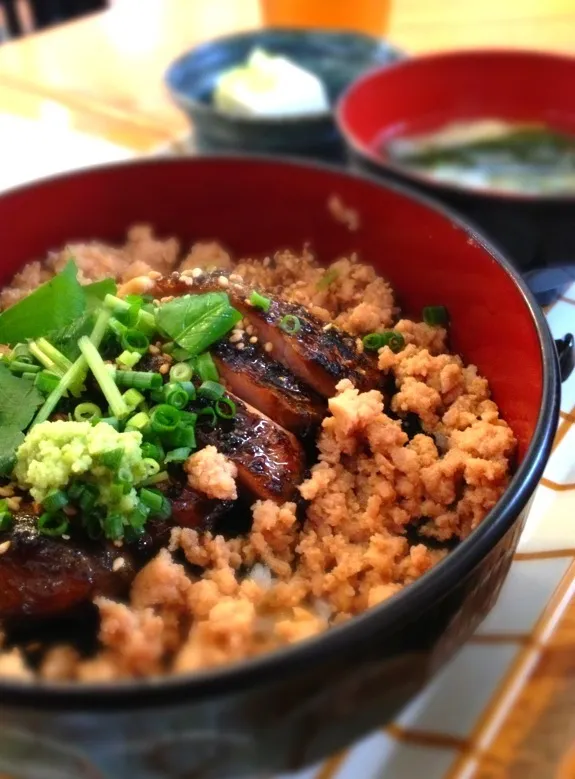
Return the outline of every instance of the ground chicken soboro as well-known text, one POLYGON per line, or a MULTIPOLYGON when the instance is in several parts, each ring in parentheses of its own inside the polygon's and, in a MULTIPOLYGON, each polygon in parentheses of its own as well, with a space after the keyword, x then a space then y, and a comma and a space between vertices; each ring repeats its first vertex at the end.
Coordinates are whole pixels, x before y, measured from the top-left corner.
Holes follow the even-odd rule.
MULTIPOLYGON (((192 278, 196 267, 231 269, 259 289, 304 305, 318 317, 356 336, 392 327, 403 335, 405 346, 398 354, 385 347, 378 352, 379 369, 390 376, 396 388, 387 405, 380 391, 358 392, 348 379, 339 382, 318 436, 318 461, 298 489, 307 505, 303 519, 297 516, 295 502, 257 501, 252 507, 253 524, 248 535, 229 539, 189 529, 173 528, 169 544, 135 578, 127 604, 99 597, 101 651, 88 659, 65 645, 47 651, 39 672, 45 679, 95 681, 191 671, 249 657, 314 635, 389 598, 445 557, 451 544, 468 536, 495 504, 507 485, 516 440, 490 397, 488 382, 457 356, 448 353, 446 329, 400 318, 390 285, 355 257, 338 259, 326 269, 319 266, 308 248, 299 255, 284 251, 262 260, 243 260, 234 266, 228 253, 216 243, 197 244, 182 261, 176 240, 159 241, 146 226, 130 230, 126 247, 117 249, 96 245, 70 247, 41 264, 32 262, 0 295, 3 308, 48 278, 73 253, 86 282, 111 275, 143 292, 141 275, 183 270, 192 278), (409 438, 400 421, 407 415, 417 415, 422 431, 409 438), (175 559, 179 555, 194 567, 192 575, 175 559)), ((237 470, 212 446, 191 456, 186 465, 190 485, 212 498, 235 499, 237 470)), ((17 649, 9 649, 0 655, 0 674, 32 678, 17 649)))

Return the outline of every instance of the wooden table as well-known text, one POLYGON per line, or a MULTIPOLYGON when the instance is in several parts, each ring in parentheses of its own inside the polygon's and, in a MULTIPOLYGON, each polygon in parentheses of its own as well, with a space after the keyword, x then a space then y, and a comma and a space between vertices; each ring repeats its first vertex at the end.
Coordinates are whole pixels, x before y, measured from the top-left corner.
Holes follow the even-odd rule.
MULTIPOLYGON (((117 4, 109 11, 0 47, 0 86, 12 92, 12 98, 0 92, 0 111, 17 110, 15 92, 30 105, 40 106, 46 98, 55 101, 68 109, 71 122, 92 133, 115 137, 136 150, 144 150, 184 135, 189 130, 185 118, 171 103, 163 86, 163 73, 171 60, 197 42, 226 32, 252 28, 261 24, 258 0, 117 0, 117 4)), ((569 52, 575 50, 575 0, 398 0, 394 0, 389 38, 397 45, 413 53, 460 47, 497 46, 527 47, 569 52)))

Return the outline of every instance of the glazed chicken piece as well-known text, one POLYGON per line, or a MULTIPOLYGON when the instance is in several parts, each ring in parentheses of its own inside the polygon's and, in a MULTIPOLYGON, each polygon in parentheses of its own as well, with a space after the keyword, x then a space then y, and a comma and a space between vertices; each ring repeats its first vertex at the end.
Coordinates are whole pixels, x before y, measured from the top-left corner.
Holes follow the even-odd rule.
POLYGON ((320 396, 301 382, 281 363, 268 357, 260 345, 244 342, 241 351, 227 339, 222 339, 211 351, 221 379, 228 389, 243 400, 256 408, 288 430, 304 437, 315 431, 326 413, 326 405, 320 396))
POLYGON ((238 470, 238 483, 255 499, 270 499, 280 503, 292 499, 298 486, 302 481, 305 468, 305 456, 301 445, 294 435, 233 394, 227 393, 236 405, 236 416, 232 419, 226 420, 220 419, 215 427, 201 422, 196 426, 196 437, 199 448, 212 444, 224 455, 235 464, 238 470))
POLYGON ((12 530, 0 534, 0 544, 9 542, 9 546, 0 557, 0 618, 49 618, 64 614, 84 605, 98 595, 121 599, 127 594, 131 583, 139 568, 153 556, 158 549, 168 543, 172 527, 177 526, 214 530, 218 522, 232 507, 233 503, 207 499, 190 488, 179 484, 169 486, 165 491, 172 499, 172 517, 165 522, 149 521, 145 533, 136 543, 119 547, 108 541, 90 541, 81 530, 68 540, 39 534, 36 528, 36 517, 25 514, 17 516, 12 530))
POLYGON ((159 279, 150 293, 158 297, 225 291, 229 296, 231 304, 247 318, 255 328, 260 342, 272 344, 271 358, 282 364, 304 383, 326 398, 334 396, 336 383, 345 378, 350 379, 356 387, 362 391, 378 386, 380 377, 375 359, 357 351, 355 339, 324 323, 308 312, 304 307, 279 299, 272 299, 268 312, 253 306, 248 302, 252 290, 243 283, 229 280, 226 286, 221 285, 222 276, 229 277, 216 270, 209 273, 205 272, 191 283, 191 279, 171 277, 159 279), (280 324, 286 317, 297 318, 298 326, 297 332, 289 333, 280 324))
POLYGON ((90 600, 97 594, 113 597, 121 597, 125 595, 135 574, 134 562, 129 552, 110 543, 70 540, 40 535, 36 528, 36 518, 28 515, 17 516, 13 529, 0 535, 0 543, 9 542, 9 546, 0 557, 0 618, 34 617, 39 618, 51 617, 69 611, 90 600))

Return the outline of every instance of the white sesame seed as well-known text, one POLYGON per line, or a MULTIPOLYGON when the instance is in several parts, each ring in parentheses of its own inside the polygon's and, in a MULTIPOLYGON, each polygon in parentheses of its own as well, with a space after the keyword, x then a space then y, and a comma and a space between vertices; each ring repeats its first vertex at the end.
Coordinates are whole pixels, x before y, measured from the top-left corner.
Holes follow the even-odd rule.
POLYGON ((197 267, 193 269, 191 274, 194 279, 198 278, 202 276, 203 274, 203 269, 198 267, 197 267))
POLYGON ((173 271, 170 275, 170 279, 174 281, 178 281, 180 278, 180 273, 177 271, 173 271))
POLYGON ((62 539, 66 541, 70 540, 70 535, 66 534, 65 534, 61 536, 62 539))
POLYGON ((333 324, 332 323, 328 323, 321 329, 326 332, 333 328, 333 324))
POLYGON ((254 344, 258 342, 258 340, 257 336, 253 336, 249 338, 250 343, 254 344))
POLYGON ((273 344, 270 342, 266 342, 264 345, 264 350, 269 353, 270 352, 271 352, 273 348, 273 344))
POLYGON ((237 274, 231 274, 228 279, 232 282, 236 282, 240 283, 244 281, 241 275, 237 274))
POLYGON ((160 303, 160 301, 156 299, 153 299, 152 303, 154 307, 159 307, 160 303))
POLYGON ((182 276, 179 280, 185 284, 185 285, 189 287, 193 286, 194 282, 194 278, 182 276))
POLYGON ((14 489, 13 485, 9 484, 3 487, 0 487, 0 496, 3 497, 10 497, 14 495, 14 489))
POLYGON ((151 271, 147 274, 150 279, 155 280, 160 279, 162 275, 160 272, 156 271, 151 271))
POLYGON ((358 353, 363 353, 364 351, 364 346, 363 342, 361 338, 357 338, 356 341, 356 349, 358 353))
POLYGON ((164 363, 160 366, 159 371, 159 373, 163 375, 167 374, 169 370, 169 366, 170 367, 168 363, 164 363))
POLYGON ((181 276, 186 277, 191 277, 193 274, 193 270, 191 269, 187 269, 181 272, 181 276))
POLYGON ((167 303, 173 301, 174 297, 173 295, 168 295, 170 296, 165 296, 161 298, 161 302, 163 303, 167 303))
POLYGON ((22 499, 21 495, 17 497, 10 497, 6 498, 6 504, 9 510, 14 511, 19 511, 20 505, 22 499))
POLYGON ((118 557, 113 561, 112 568, 112 569, 115 573, 125 566, 125 561, 123 557, 118 557))
POLYGON ((154 345, 150 345, 148 348, 149 353, 153 355, 158 355, 160 352, 160 348, 154 345))
POLYGON ((113 545, 118 548, 122 548, 123 546, 123 540, 119 539, 120 540, 115 540, 113 541, 113 545))
POLYGON ((242 342, 240 342, 236 344, 236 349, 240 351, 245 349, 245 344, 242 342))
POLYGON ((225 288, 229 286, 229 282, 228 278, 222 275, 218 277, 218 283, 220 286, 225 288))
POLYGON ((254 331, 254 329, 252 325, 248 325, 245 329, 247 334, 250 335, 252 335, 254 331))
POLYGON ((243 336, 243 333, 237 330, 234 330, 229 338, 229 342, 232 343, 236 343, 242 340, 243 336))
POLYGON ((12 541, 8 540, 0 544, 0 555, 5 553, 6 552, 7 552, 11 545, 11 542, 12 541))

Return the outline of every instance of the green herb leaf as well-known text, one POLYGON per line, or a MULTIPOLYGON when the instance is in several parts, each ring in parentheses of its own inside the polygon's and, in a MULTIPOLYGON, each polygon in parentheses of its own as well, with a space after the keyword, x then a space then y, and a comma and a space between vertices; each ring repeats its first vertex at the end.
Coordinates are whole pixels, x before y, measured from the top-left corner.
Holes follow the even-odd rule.
POLYGON ((9 425, 1 428, 0 443, 0 476, 9 476, 14 467, 16 451, 24 439, 24 434, 15 426, 9 425))
POLYGON ((107 294, 116 295, 117 291, 117 284, 112 278, 107 278, 102 280, 83 286, 83 290, 85 294, 87 307, 89 310, 99 306, 107 294))
POLYGON ((48 340, 70 360, 75 361, 80 354, 80 350, 78 346, 78 341, 82 336, 90 334, 94 325, 95 317, 95 312, 90 310, 64 327, 46 336, 48 340))
POLYGON ((30 423, 37 409, 43 402, 43 396, 30 381, 15 376, 4 366, 0 364, 0 476, 8 475, 13 468, 16 450, 24 439, 23 431, 30 423))
POLYGON ((0 440, 3 435, 3 427, 14 427, 19 430, 25 429, 31 421, 37 409, 44 401, 43 396, 30 381, 15 376, 4 366, 0 364, 0 440))
POLYGON ((86 297, 76 277, 78 269, 71 260, 60 274, 39 287, 29 295, 0 314, 0 343, 12 345, 42 336, 47 333, 64 327, 84 313, 86 306, 86 297))
POLYGON ((227 293, 214 292, 195 296, 189 295, 177 298, 159 307, 157 311, 157 323, 161 330, 187 352, 191 357, 203 352, 229 332, 242 317, 240 312, 231 307, 227 293))

